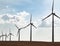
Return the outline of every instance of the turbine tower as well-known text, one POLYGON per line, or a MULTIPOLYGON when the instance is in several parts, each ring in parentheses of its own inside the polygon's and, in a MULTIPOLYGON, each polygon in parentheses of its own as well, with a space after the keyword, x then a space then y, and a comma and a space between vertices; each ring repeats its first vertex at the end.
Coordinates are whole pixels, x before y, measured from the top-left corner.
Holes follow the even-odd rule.
POLYGON ((54 16, 55 16, 60 19, 60 17, 55 14, 57 13, 54 13, 54 0, 53 1, 52 6, 52 10, 51 14, 50 14, 42 20, 42 21, 46 19, 52 15, 52 42, 54 42, 54 16))
POLYGON ((11 37, 14 36, 11 32, 9 28, 9 35, 8 33, 9 39, 9 41, 11 41, 11 37))
POLYGON ((0 38, 1 40, 1 35, 0 38))
POLYGON ((17 35, 18 33, 18 41, 20 41, 20 33, 21 29, 24 29, 26 27, 19 28, 15 23, 15 25, 18 30, 17 35))
POLYGON ((30 17, 30 22, 26 27, 30 26, 30 41, 32 41, 32 26, 36 28, 36 27, 32 22, 32 14, 30 17))

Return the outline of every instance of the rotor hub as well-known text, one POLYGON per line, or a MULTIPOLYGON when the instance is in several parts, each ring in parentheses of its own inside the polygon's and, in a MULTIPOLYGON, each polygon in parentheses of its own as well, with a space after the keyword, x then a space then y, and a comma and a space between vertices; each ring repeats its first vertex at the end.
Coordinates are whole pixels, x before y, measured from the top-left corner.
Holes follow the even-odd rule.
POLYGON ((21 30, 20 28, 19 30, 21 30))
POLYGON ((33 23, 29 23, 32 25, 33 25, 33 23))
POLYGON ((9 34, 12 35, 12 33, 9 34))
POLYGON ((54 15, 55 15, 55 13, 51 13, 54 15))

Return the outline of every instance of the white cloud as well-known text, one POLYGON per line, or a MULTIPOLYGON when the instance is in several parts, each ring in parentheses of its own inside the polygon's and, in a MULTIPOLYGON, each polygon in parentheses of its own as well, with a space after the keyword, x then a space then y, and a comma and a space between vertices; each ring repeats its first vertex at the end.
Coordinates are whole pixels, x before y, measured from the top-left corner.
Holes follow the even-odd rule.
POLYGON ((29 16, 31 14, 25 11, 23 11, 18 13, 16 13, 16 15, 12 15, 12 14, 2 14, 0 15, 0 19, 1 20, 0 23, 3 23, 4 22, 4 23, 14 23, 14 24, 21 25, 21 26, 25 24, 27 20, 25 20, 27 16, 29 16), (6 19, 4 20, 4 19, 6 19), (7 20, 5 21, 5 20, 7 20), (5 16, 5 17, 4 17, 5 16))

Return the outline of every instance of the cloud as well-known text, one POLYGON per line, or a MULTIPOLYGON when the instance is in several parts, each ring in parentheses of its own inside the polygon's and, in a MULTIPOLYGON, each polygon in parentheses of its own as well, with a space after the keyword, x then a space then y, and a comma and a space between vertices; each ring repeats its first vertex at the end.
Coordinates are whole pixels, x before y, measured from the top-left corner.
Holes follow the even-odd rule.
POLYGON ((6 21, 10 19, 7 15, 5 15, 1 18, 5 21, 6 21))
POLYGON ((25 11, 22 11, 15 14, 16 15, 8 14, 4 14, 0 15, 1 16, 0 19, 1 21, 0 22, 3 23, 3 22, 6 23, 13 23, 18 25, 22 25, 20 26, 24 25, 24 22, 25 24, 27 20, 25 20, 27 16, 29 16, 31 14, 25 11))

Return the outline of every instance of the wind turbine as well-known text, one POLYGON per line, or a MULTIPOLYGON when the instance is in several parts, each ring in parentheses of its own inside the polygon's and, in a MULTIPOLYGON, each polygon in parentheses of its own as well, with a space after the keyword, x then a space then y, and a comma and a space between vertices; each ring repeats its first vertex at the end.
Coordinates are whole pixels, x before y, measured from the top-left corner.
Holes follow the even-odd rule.
POLYGON ((26 27, 30 26, 30 41, 32 41, 32 26, 36 28, 36 27, 32 22, 32 14, 30 17, 30 22, 26 27))
POLYGON ((0 37, 2 37, 2 42, 4 38, 3 38, 5 35, 4 36, 2 31, 2 35, 0 37))
POLYGON ((19 28, 15 23, 15 25, 18 30, 17 35, 18 33, 18 41, 20 41, 20 33, 21 29, 24 29, 26 27, 19 28))
POLYGON ((1 36, 2 38, 2 42, 3 40, 3 31, 1 36))
POLYGON ((5 42, 7 38, 8 37, 6 33, 5 34, 5 42))
POLYGON ((9 41, 11 41, 11 37, 14 36, 11 32, 9 28, 9 35, 8 33, 9 39, 9 41))
POLYGON ((52 6, 52 10, 51 14, 50 14, 42 20, 42 21, 46 19, 52 15, 52 42, 54 42, 54 16, 55 16, 60 19, 60 17, 55 14, 57 13, 54 13, 54 0, 53 1, 52 6))

